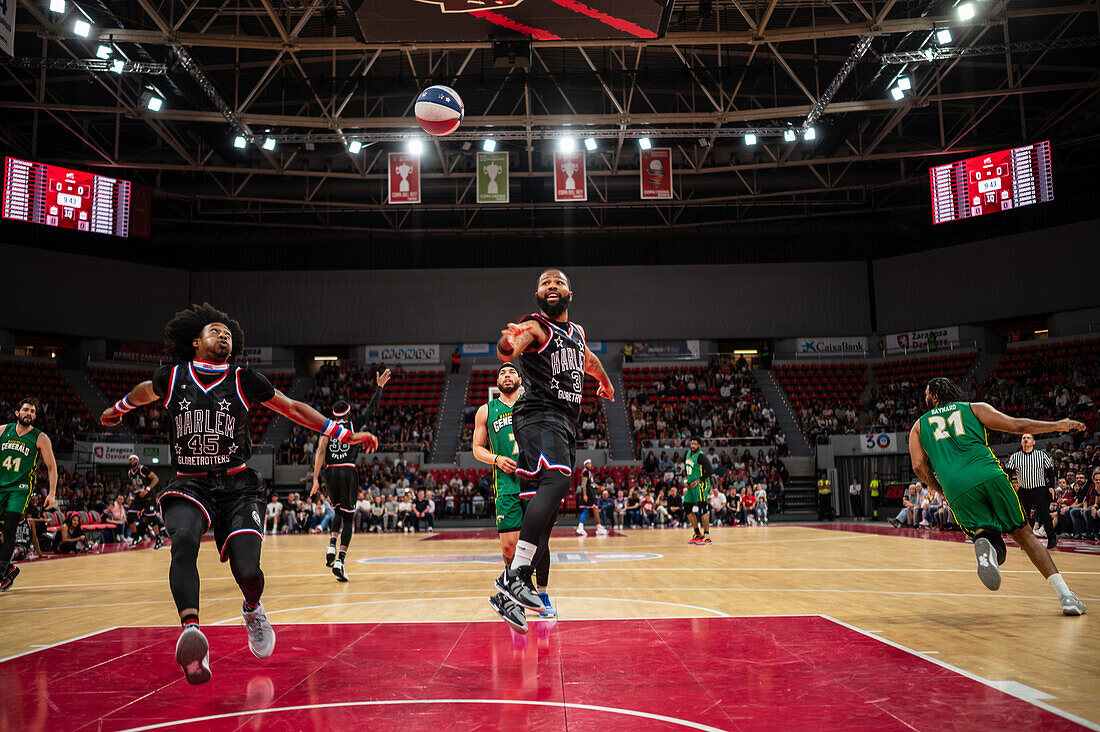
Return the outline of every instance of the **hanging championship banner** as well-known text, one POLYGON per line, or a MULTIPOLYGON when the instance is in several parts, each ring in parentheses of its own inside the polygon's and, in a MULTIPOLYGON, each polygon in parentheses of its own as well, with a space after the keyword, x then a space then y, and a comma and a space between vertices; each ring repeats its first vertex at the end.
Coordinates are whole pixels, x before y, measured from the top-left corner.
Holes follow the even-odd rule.
POLYGON ((10 56, 14 56, 13 44, 14 40, 15 24, 15 17, 17 0, 0 0, 0 51, 6 52, 10 56))
POLYGON ((646 200, 673 199, 671 148, 653 148, 648 150, 642 150, 640 158, 640 183, 641 199, 646 200))
POLYGON ((492 153, 478 152, 477 157, 477 200, 478 204, 487 203, 509 203, 509 157, 507 153, 492 153))
POLYGON ((413 204, 420 203, 420 165, 418 156, 405 153, 389 153, 388 160, 389 204, 413 204))
POLYGON ((554 152, 554 173, 555 189, 554 193, 556 202, 571 201, 587 201, 585 158, 585 153, 580 151, 568 152, 554 152))

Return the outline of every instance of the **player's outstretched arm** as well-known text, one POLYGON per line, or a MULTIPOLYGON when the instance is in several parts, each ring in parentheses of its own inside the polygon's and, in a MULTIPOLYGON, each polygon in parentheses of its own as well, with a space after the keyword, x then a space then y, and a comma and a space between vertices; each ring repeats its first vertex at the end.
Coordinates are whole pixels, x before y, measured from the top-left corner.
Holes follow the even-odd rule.
POLYGON ((138 407, 155 402, 160 398, 155 392, 151 379, 140 383, 124 397, 103 411, 100 418, 101 425, 110 426, 116 426, 121 422, 123 415, 138 407))
POLYGON ((601 362, 586 345, 585 348, 585 373, 594 377, 599 384, 597 395, 608 399, 613 402, 615 401, 614 388, 601 362))
POLYGON ((472 442, 472 449, 475 459, 486 464, 491 464, 507 473, 513 473, 516 468, 516 463, 511 457, 493 454, 488 448, 488 434, 487 427, 488 405, 481 405, 475 414, 474 428, 472 442))
POLYGON ((909 440, 909 449, 913 471, 921 480, 924 484, 937 493, 944 495, 943 490, 937 480, 920 440, 920 425, 918 421, 913 425, 909 440))
POLYGON ((999 411, 987 403, 976 402, 971 404, 971 408, 975 415, 984 426, 1003 432, 1019 434, 1035 434, 1053 432, 1063 432, 1078 431, 1086 429, 1085 425, 1078 421, 1070 419, 1064 419, 1056 421, 1048 421, 1023 418, 1013 418, 999 411))
POLYGON ((276 389, 273 397, 262 403, 268 408, 302 426, 322 434, 327 437, 351 444, 362 444, 367 452, 371 452, 378 448, 378 440, 372 433, 365 431, 354 432, 342 427, 332 420, 325 417, 312 407, 302 402, 292 399, 276 389))
POLYGON ((55 504, 58 475, 56 460, 52 448, 52 443, 49 437, 44 433, 40 433, 37 439, 36 444, 47 468, 49 486, 47 495, 43 504, 44 510, 49 510, 53 508, 55 504))
POLYGON ((541 325, 536 320, 527 320, 520 324, 510 323, 501 331, 501 337, 498 341, 496 350, 498 358, 502 363, 510 363, 526 350, 532 343, 543 344, 549 336, 541 325))

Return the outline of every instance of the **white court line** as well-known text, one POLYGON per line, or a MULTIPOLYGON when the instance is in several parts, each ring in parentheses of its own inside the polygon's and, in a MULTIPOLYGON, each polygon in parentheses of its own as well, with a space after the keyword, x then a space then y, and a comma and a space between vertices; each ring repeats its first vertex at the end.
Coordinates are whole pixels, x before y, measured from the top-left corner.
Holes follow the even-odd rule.
MULTIPOLYGON (((342 608, 354 606, 383 604, 405 602, 421 602, 467 600, 486 600, 486 595, 479 596, 424 598, 401 598, 343 603, 328 603, 320 605, 280 609, 264 610, 269 615, 282 612, 332 608, 342 608)), ((561 598, 583 600, 594 600, 612 602, 624 602, 640 604, 654 604, 686 608, 712 613, 716 617, 732 617, 725 612, 706 607, 680 603, 628 598, 587 597, 556 594, 556 598, 561 598)), ((211 623, 209 625, 221 625, 241 620, 238 615, 211 623)), ((649 619, 643 616, 635 619, 649 619)))
POLYGON ((6 662, 12 660, 35 653, 90 637, 116 629, 120 626, 113 626, 50 644, 39 646, 31 650, 26 651, 3 658, 0 658, 0 663, 6 662))
POLYGON ((822 613, 821 617, 880 642, 921 658, 929 662, 937 665, 1038 707, 1063 718, 1095 731, 1100 732, 1100 725, 1041 701, 1021 692, 1019 688, 1004 682, 991 681, 953 665, 924 655, 894 641, 874 635, 855 626, 822 613))
POLYGON ((565 709, 578 709, 603 712, 659 721, 705 732, 727 732, 721 728, 663 715, 626 709, 577 703, 502 699, 420 699, 418 700, 397 700, 355 701, 301 705, 226 713, 131 728, 124 732, 141 732, 175 726, 272 713, 334 708, 428 704, 471 704, 537 706, 565 709))

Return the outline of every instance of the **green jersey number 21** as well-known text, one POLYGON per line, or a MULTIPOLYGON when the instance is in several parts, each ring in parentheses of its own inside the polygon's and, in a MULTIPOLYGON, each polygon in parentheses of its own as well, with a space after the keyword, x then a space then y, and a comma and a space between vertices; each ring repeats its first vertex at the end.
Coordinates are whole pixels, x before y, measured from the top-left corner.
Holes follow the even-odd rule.
POLYGON ((950 437, 946 427, 951 426, 956 436, 961 436, 965 434, 961 413, 957 410, 953 411, 945 418, 941 416, 932 416, 928 417, 928 422, 935 427, 933 434, 934 439, 938 441, 950 437))

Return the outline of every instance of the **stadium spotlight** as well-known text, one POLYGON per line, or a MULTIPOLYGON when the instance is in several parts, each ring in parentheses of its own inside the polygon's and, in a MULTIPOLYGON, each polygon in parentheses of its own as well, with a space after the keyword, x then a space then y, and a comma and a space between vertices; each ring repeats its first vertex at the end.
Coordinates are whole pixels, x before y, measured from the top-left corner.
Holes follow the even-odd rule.
POLYGON ((904 91, 899 87, 895 87, 890 90, 891 97, 896 101, 900 101, 904 96, 904 91))
POLYGON ((941 28, 936 33, 937 42, 944 45, 952 42, 952 35, 950 29, 946 28, 941 28))
POLYGON ((110 46, 104 45, 99 45, 96 52, 96 56, 101 59, 105 60, 109 58, 112 54, 113 50, 110 46))
POLYGON ((795 141, 796 137, 796 132, 792 129, 788 129, 784 131, 783 136, 784 141, 789 142, 795 141))
POLYGON ((639 146, 642 150, 648 150, 652 148, 652 144, 649 138, 640 138, 638 142, 639 146))
POLYGON ((50 4, 49 8, 51 12, 56 13, 64 13, 66 9, 66 4, 65 0, 50 0, 50 4))
POLYGON ((357 154, 361 151, 362 147, 362 143, 357 140, 351 140, 348 145, 348 149, 349 153, 353 154, 357 154))
POLYGON ((274 151, 276 144, 276 139, 267 136, 262 144, 262 148, 267 151, 274 151))
POLYGON ((814 127, 808 127, 803 134, 803 139, 806 141, 813 141, 816 137, 816 131, 814 127))
POLYGON ((114 59, 112 62, 111 71, 117 74, 122 74, 125 67, 125 62, 120 59, 114 59))
POLYGON ((423 142, 418 139, 412 139, 408 141, 407 150, 410 154, 419 156, 423 150, 423 142))
POLYGON ((558 150, 566 153, 574 151, 576 144, 576 140, 571 137, 562 137, 558 139, 558 150))
POLYGON ((81 37, 86 38, 90 35, 91 27, 89 23, 83 20, 78 20, 74 21, 73 30, 75 34, 81 37))
POLYGON ((972 19, 976 13, 975 9, 972 3, 968 2, 961 5, 959 5, 957 9, 959 18, 964 21, 972 19))
POLYGON ((489 153, 495 152, 497 145, 496 140, 492 139, 484 139, 482 146, 483 151, 489 153))
POLYGON ((744 137, 744 142, 746 146, 754 146, 757 142, 757 135, 754 133, 747 133, 744 137))
POLYGON ((234 147, 239 149, 243 149, 247 146, 247 142, 246 138, 240 135, 234 136, 233 143, 234 147))
POLYGON ((584 142, 585 148, 590 152, 597 150, 598 145, 596 140, 593 138, 587 138, 584 142))
POLYGON ((155 112, 159 112, 162 108, 164 103, 164 99, 157 95, 147 91, 143 96, 144 98, 145 107, 150 111, 155 112))
POLYGON ((904 91, 909 91, 912 87, 911 80, 907 77, 903 76, 898 78, 897 83, 898 88, 904 91))

